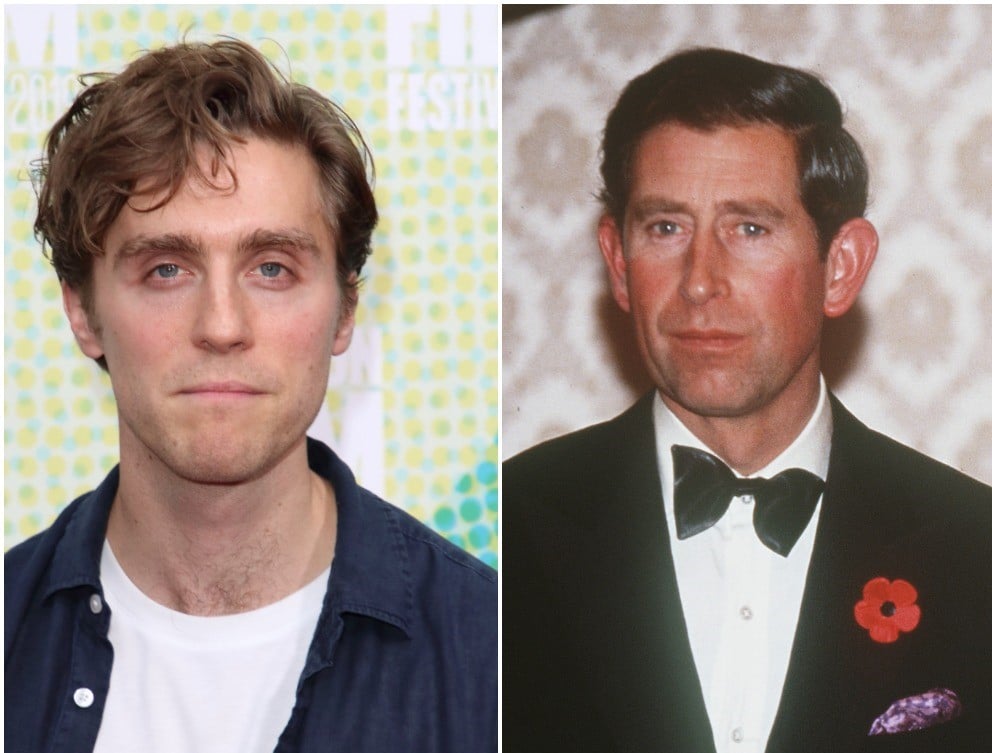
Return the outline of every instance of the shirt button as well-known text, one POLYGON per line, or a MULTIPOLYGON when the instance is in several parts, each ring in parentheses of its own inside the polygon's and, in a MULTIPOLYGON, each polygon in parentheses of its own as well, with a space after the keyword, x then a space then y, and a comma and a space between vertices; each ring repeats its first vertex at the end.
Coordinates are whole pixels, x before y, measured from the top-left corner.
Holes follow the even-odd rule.
POLYGON ((733 729, 731 735, 733 742, 738 743, 742 742, 744 738, 743 730, 739 726, 738 728, 733 729))
POLYGON ((751 494, 741 494, 741 501, 746 505, 751 505, 754 501, 754 496, 751 494))
POLYGON ((93 704, 94 700, 93 692, 87 688, 79 688, 74 692, 73 699, 77 706, 81 708, 88 708, 93 704))
POLYGON ((103 607, 103 601, 99 594, 92 594, 89 600, 89 608, 93 614, 98 614, 102 611, 103 607))
POLYGON ((750 607, 745 605, 740 608, 739 613, 742 619, 746 620, 750 620, 753 616, 753 612, 750 607))

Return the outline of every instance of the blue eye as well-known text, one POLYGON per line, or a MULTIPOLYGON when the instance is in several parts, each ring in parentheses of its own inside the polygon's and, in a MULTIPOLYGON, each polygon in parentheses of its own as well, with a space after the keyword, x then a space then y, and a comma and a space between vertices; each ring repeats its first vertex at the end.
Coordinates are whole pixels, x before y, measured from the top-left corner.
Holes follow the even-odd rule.
POLYGON ((653 229, 664 235, 671 235, 677 233, 679 228, 677 223, 670 221, 661 221, 653 224, 653 229))
POLYGON ((762 235, 766 233, 766 229, 761 226, 754 223, 743 223, 740 227, 742 232, 746 236, 753 237, 762 235))
POLYGON ((178 265, 169 263, 170 264, 163 264, 156 266, 153 272, 157 277, 166 279, 178 277, 179 269, 178 265))
POLYGON ((276 278, 283 270, 283 265, 276 263, 271 262, 267 263, 264 263, 259 266, 259 270, 262 276, 268 278, 276 278))

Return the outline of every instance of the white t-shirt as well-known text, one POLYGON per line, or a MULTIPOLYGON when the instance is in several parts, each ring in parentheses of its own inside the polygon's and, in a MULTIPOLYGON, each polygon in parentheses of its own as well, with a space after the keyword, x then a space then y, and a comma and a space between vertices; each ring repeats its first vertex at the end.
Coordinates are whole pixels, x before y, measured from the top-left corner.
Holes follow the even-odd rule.
POLYGON ((109 693, 94 753, 271 753, 288 721, 295 701, 296 690, 324 598, 329 570, 297 592, 274 604, 246 613, 213 617, 190 616, 167 608, 148 598, 130 581, 105 542, 101 563, 101 576, 106 602, 112 612, 109 637, 115 653, 109 693))

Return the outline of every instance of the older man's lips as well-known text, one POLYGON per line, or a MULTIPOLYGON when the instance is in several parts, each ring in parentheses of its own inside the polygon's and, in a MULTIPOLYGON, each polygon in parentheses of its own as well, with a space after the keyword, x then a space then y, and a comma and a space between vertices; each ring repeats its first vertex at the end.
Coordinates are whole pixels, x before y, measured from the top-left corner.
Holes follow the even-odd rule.
POLYGON ((717 329, 690 329, 673 332, 672 337, 683 347, 702 350, 711 350, 716 351, 730 349, 740 345, 745 339, 743 335, 729 331, 717 329))

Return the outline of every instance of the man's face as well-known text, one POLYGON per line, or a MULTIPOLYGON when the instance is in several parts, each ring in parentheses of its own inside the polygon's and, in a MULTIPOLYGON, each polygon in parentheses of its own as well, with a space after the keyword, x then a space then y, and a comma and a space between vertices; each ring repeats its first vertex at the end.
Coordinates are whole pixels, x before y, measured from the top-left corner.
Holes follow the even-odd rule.
POLYGON ((600 241, 618 303, 633 315, 640 351, 663 398, 676 413, 712 417, 747 417, 784 400, 806 408, 815 397, 818 383, 820 338, 829 265, 819 260, 815 227, 801 203, 793 140, 779 128, 763 125, 702 131, 665 123, 646 134, 635 153, 628 206, 621 231, 609 217, 600 222, 600 241))
POLYGON ((91 316, 85 312, 76 292, 64 287, 67 312, 81 348, 89 357, 105 356, 118 407, 122 458, 161 467, 181 478, 202 483, 236 483, 258 477, 302 445, 305 432, 318 411, 326 390, 330 359, 347 349, 353 326, 336 277, 335 244, 322 214, 317 167, 302 148, 254 138, 232 150, 238 188, 219 191, 189 180, 168 204, 149 213, 135 210, 153 205, 158 197, 132 200, 107 230, 104 255, 93 260, 91 316))

